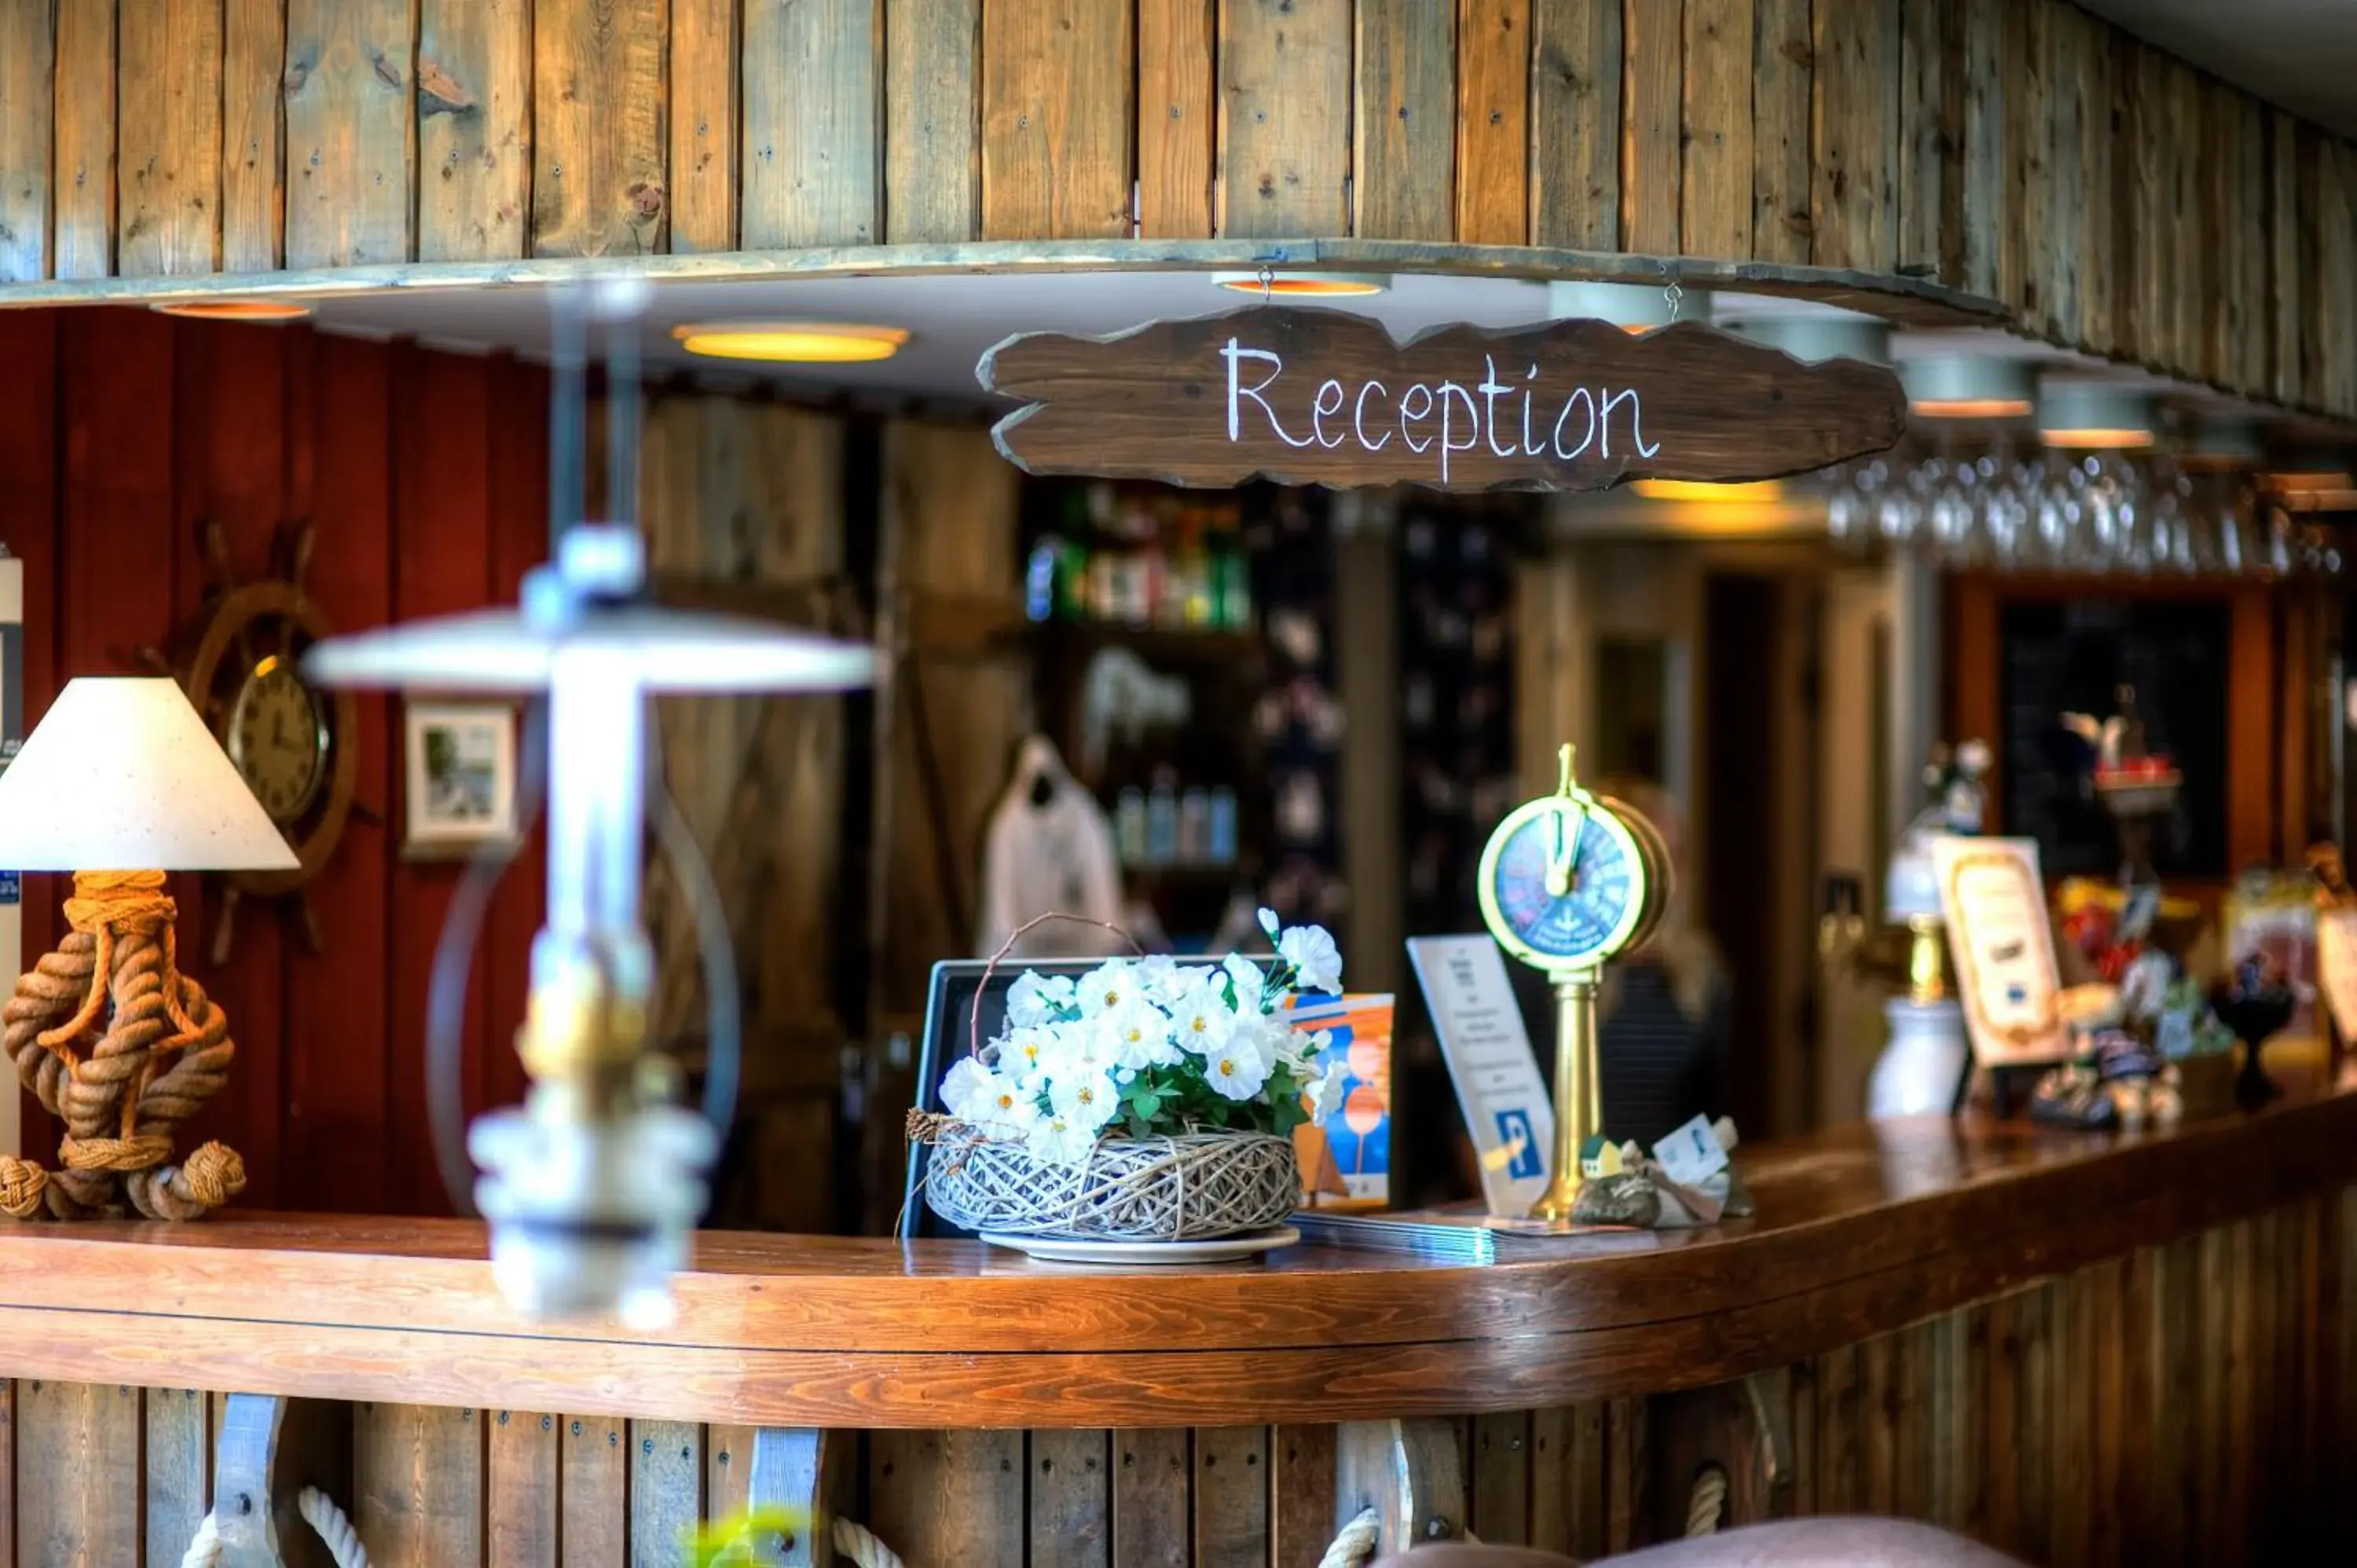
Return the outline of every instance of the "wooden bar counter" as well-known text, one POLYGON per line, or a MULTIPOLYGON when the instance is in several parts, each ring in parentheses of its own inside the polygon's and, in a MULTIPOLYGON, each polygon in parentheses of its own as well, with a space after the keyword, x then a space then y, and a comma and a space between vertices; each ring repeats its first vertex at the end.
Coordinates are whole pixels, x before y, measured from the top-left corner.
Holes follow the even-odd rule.
POLYGON ((911 1563, 1315 1563, 1340 1520, 1376 1503, 1394 1541, 1470 1531, 1593 1556, 1683 1532, 1695 1478, 1714 1465, 1727 1477, 1731 1519, 1853 1511, 1932 1519, 2040 1563, 2251 1560, 2352 1524, 2349 1487, 2327 1482, 2357 1457, 2357 1339, 2342 1292, 2357 1263, 2357 1093, 2303 1095, 2260 1114, 2122 1139, 1929 1120, 1857 1126, 1742 1156, 1760 1218, 1700 1231, 1600 1238, 1560 1257, 1474 1268, 1308 1246, 1246 1265, 1119 1270, 1037 1265, 975 1244, 705 1234, 666 1329, 525 1326, 502 1305, 474 1224, 227 1213, 198 1225, 23 1226, 0 1230, 0 1372, 8 1378, 15 1562, 172 1564, 233 1464, 222 1428, 242 1399, 273 1411, 279 1487, 315 1478, 347 1506, 379 1565, 676 1563, 682 1530, 758 1500, 800 1502, 866 1522, 911 1563))

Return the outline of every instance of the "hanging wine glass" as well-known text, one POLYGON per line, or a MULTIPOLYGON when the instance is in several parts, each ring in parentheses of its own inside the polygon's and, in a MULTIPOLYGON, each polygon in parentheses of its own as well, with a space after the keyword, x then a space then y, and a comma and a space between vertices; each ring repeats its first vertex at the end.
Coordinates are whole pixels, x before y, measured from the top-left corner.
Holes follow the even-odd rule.
POLYGON ((2298 564, 2297 549, 2289 519, 2280 509, 2271 509, 2267 521, 2265 543, 2265 571, 2267 575, 2279 578, 2290 575, 2298 564))

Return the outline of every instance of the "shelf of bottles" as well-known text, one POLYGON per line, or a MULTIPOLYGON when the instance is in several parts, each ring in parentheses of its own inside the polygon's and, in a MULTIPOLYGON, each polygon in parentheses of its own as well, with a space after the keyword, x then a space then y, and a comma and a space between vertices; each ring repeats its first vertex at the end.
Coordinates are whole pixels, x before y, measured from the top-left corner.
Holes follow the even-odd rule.
POLYGON ((1239 859, 1238 799, 1235 789, 1229 784, 1180 786, 1175 768, 1156 767, 1146 788, 1129 785, 1117 790, 1112 817, 1118 856, 1125 869, 1166 874, 1232 872, 1239 859))
POLYGON ((1247 633, 1254 626, 1254 606, 1242 509, 1237 498, 1222 493, 1206 497, 1182 491, 1124 487, 1099 482, 1064 488, 1051 529, 1039 536, 1028 558, 1025 585, 1026 615, 1033 622, 1203 633, 1247 633))
POLYGON ((1041 722, 1107 814, 1127 887, 1181 951, 1202 943, 1228 920, 1241 887, 1265 871, 1268 799, 1250 716, 1266 669, 1246 492, 1190 491, 1145 484, 1043 481, 1028 490, 1023 591, 1041 722))

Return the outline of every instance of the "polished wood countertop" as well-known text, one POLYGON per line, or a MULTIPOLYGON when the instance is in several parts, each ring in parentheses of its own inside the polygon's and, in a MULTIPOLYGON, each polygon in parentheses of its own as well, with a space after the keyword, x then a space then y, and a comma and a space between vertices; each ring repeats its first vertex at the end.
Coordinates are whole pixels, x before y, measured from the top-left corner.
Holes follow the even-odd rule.
POLYGON ((1927 1119, 1862 1124, 1739 1153, 1760 1217, 1706 1230, 1579 1240, 1543 1260, 1473 1267, 1310 1245, 1245 1264, 1118 1269, 1039 1264, 974 1243, 705 1233, 676 1289, 676 1321, 650 1334, 595 1324, 530 1325, 511 1315, 493 1288, 481 1227, 469 1222, 226 1213, 187 1226, 122 1222, 0 1226, 0 1374, 407 1402, 803 1426, 975 1427, 1222 1424, 1521 1409, 1712 1383, 1859 1340, 2019 1283, 2357 1182, 2357 1093, 2315 1093, 2263 1112, 2132 1138, 1927 1119))

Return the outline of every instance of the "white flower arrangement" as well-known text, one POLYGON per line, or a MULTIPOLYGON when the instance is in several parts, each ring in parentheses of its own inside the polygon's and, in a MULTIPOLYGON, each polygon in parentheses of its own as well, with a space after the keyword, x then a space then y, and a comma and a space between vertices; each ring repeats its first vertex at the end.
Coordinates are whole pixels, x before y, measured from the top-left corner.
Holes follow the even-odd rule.
POLYGON ((1288 1135, 1298 1123, 1330 1112, 1340 1095, 1341 1074, 1318 1067, 1329 1033, 1296 1031, 1283 1016, 1288 1001, 1298 991, 1340 992, 1341 962, 1331 935, 1315 925, 1281 929, 1273 911, 1262 909, 1260 923, 1275 941, 1277 957, 1266 969, 1232 952, 1218 965, 1181 965, 1165 956, 1110 961, 1075 980, 1025 972, 1010 987, 1005 1028, 977 1055, 959 1058, 942 1079, 940 1100, 947 1112, 995 1142, 1021 1142, 1036 1158, 1060 1165, 1082 1165, 1101 1138, 1230 1130, 1288 1135))

